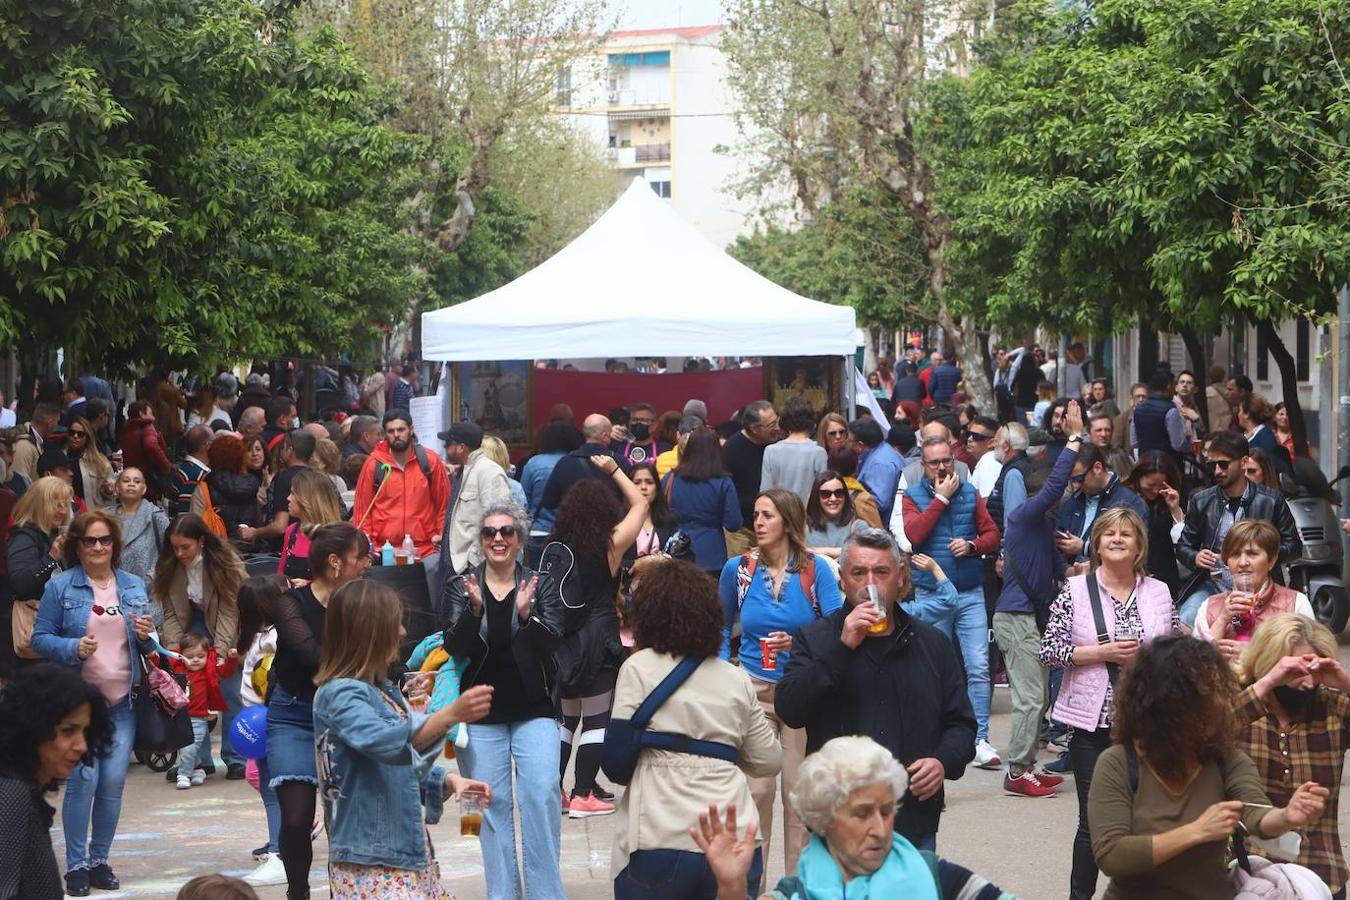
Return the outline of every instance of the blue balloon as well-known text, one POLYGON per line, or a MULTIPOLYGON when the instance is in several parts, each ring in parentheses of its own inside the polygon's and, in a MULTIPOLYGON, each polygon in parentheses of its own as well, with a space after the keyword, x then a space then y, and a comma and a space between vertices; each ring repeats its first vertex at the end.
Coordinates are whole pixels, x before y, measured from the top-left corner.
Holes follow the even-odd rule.
POLYGON ((246 759, 257 759, 267 757, 266 736, 267 706, 257 705, 242 710, 233 720, 229 736, 230 743, 234 750, 246 759))

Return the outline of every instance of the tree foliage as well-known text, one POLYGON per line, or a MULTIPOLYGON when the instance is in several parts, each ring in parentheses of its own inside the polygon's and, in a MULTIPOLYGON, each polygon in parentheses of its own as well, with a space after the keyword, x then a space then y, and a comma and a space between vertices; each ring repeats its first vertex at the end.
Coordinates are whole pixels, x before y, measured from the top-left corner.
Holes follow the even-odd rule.
POLYGON ((377 327, 395 321, 424 290, 423 248, 404 226, 423 141, 382 124, 393 98, 371 87, 360 65, 331 32, 297 38, 285 18, 234 0, 140 0, 131 3, 1 0, 0 13, 0 340, 22 338, 24 347, 62 347, 93 364, 212 362, 246 356, 364 349, 377 327))
MULTIPOLYGON (((1345 0, 1105 0, 1056 12, 1031 2, 1017 8, 999 35, 982 48, 981 62, 969 79, 948 79, 934 86, 923 138, 939 170, 938 195, 957 223, 952 258, 963 289, 987 296, 991 315, 1007 322, 1039 318, 1111 332, 1130 325, 1203 331, 1235 317, 1263 325, 1280 319, 1331 313, 1334 289, 1350 277, 1350 190, 1346 150, 1350 129, 1350 90, 1339 62, 1349 49, 1350 3, 1345 0)), ((1292 372, 1286 374, 1286 398, 1296 394, 1292 372)))

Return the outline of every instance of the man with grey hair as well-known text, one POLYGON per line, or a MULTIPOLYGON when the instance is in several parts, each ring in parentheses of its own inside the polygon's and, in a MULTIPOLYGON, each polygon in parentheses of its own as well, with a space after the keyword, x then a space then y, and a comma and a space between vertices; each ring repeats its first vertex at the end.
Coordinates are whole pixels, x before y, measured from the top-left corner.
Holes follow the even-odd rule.
POLYGON ((246 443, 253 437, 262 433, 265 423, 265 414, 262 408, 255 406, 251 406, 244 409, 239 417, 238 428, 240 434, 246 443))
MULTIPOLYGON (((946 779, 959 779, 974 755, 976 720, 967 694, 963 673, 952 642, 936 629, 910 616, 899 602, 910 590, 910 562, 886 530, 868 527, 852 534, 842 547, 839 575, 846 605, 830 615, 810 623, 794 635, 792 653, 776 690, 775 710, 785 725, 807 729, 806 753, 814 753, 835 736, 864 735, 876 740, 907 768, 910 793, 896 814, 894 829, 920 849, 935 849, 946 779)), ((915 557, 912 563, 940 582, 946 576, 931 558, 915 557)))

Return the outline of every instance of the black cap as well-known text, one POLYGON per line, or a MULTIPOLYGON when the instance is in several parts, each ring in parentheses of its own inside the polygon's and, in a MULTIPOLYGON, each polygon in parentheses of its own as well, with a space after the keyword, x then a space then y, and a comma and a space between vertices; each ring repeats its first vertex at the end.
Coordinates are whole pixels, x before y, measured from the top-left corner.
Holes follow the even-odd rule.
POLYGON ((477 450, 481 445, 484 435, 483 430, 477 424, 467 421, 453 423, 448 430, 439 432, 437 436, 443 444, 460 443, 477 450))
POLYGON ((62 449, 55 447, 46 447, 37 460, 36 467, 38 475, 43 476, 60 467, 70 467, 71 464, 66 454, 62 449))

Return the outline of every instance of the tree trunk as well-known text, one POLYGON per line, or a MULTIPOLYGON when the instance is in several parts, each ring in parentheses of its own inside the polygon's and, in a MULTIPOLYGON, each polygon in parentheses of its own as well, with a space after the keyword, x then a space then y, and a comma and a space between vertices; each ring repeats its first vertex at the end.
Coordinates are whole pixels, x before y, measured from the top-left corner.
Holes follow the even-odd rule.
POLYGON ((1208 364, 1204 357, 1204 345, 1198 333, 1190 327, 1182 327, 1179 333, 1186 347, 1196 385, 1195 403, 1207 434, 1212 430, 1211 424, 1208 420, 1207 375, 1208 364))
POLYGON ((1274 323, 1268 319, 1263 319, 1254 323, 1262 337, 1281 374, 1284 402, 1295 444, 1294 455, 1298 457, 1308 457, 1309 450, 1305 417, 1299 401, 1296 362, 1294 358, 1289 352, 1274 323))

